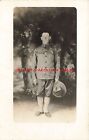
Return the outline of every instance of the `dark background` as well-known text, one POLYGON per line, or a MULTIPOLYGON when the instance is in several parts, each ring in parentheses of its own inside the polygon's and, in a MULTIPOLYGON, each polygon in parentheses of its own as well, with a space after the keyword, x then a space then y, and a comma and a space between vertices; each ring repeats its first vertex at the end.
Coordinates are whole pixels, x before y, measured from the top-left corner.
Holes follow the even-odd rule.
MULTIPOLYGON (((34 32, 33 38, 33 42, 36 42, 34 43, 39 44, 40 42, 40 36, 43 31, 47 31, 51 34, 53 43, 58 42, 59 40, 59 34, 64 37, 66 44, 66 46, 67 48, 71 41, 72 41, 76 43, 76 9, 74 8, 44 8, 46 7, 41 8, 37 7, 39 8, 15 8, 14 11, 14 43, 18 43, 16 42, 21 38, 19 38, 20 33, 22 33, 24 31, 25 27, 31 25, 30 27, 32 31, 33 32, 34 32)), ((61 38, 60 39, 61 41, 61 38)))

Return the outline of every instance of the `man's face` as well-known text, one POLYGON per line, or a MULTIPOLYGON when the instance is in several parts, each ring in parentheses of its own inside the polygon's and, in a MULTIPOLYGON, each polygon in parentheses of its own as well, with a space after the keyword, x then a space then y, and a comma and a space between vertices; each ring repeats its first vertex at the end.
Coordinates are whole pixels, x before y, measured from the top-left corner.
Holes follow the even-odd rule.
POLYGON ((48 34, 43 34, 41 38, 43 44, 46 45, 49 43, 50 37, 48 34))

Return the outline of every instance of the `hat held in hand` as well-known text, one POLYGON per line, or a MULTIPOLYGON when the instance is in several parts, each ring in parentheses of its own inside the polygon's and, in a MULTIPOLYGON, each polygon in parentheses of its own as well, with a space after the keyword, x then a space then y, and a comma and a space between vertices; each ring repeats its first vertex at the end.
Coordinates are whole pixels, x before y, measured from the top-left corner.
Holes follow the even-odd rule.
POLYGON ((63 82, 59 81, 58 80, 55 84, 54 82, 53 93, 54 96, 59 98, 65 96, 65 95, 67 91, 66 87, 63 82))

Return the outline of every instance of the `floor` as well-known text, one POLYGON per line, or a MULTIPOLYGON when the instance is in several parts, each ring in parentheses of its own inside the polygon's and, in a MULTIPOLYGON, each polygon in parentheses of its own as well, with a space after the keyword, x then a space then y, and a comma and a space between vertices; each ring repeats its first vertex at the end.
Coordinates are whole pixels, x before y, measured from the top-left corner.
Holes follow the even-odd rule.
POLYGON ((35 114, 35 113, 38 109, 36 98, 32 98, 31 95, 26 95, 22 93, 18 94, 15 94, 14 99, 13 107, 14 111, 13 110, 14 114, 14 118, 15 122, 50 122, 48 123, 53 122, 63 122, 70 123, 75 121, 76 119, 76 111, 75 98, 73 97, 67 96, 69 97, 59 98, 53 97, 51 98, 51 102, 49 108, 50 111, 52 116, 51 117, 51 118, 46 117, 44 114, 38 117, 35 114))

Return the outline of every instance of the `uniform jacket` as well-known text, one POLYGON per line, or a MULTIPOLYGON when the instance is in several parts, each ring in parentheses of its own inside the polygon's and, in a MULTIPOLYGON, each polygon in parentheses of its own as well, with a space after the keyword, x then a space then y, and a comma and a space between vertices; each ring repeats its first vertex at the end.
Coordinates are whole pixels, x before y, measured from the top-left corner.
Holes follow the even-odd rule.
POLYGON ((60 68, 60 53, 61 49, 58 49, 58 50, 49 45, 46 46, 46 49, 42 44, 41 46, 34 50, 33 58, 32 67, 33 71, 32 69, 32 75, 33 81, 35 78, 40 79, 52 79, 57 78, 58 80, 60 73, 60 71, 55 71, 55 70, 60 68), (36 72, 35 70, 36 68, 36 72))

